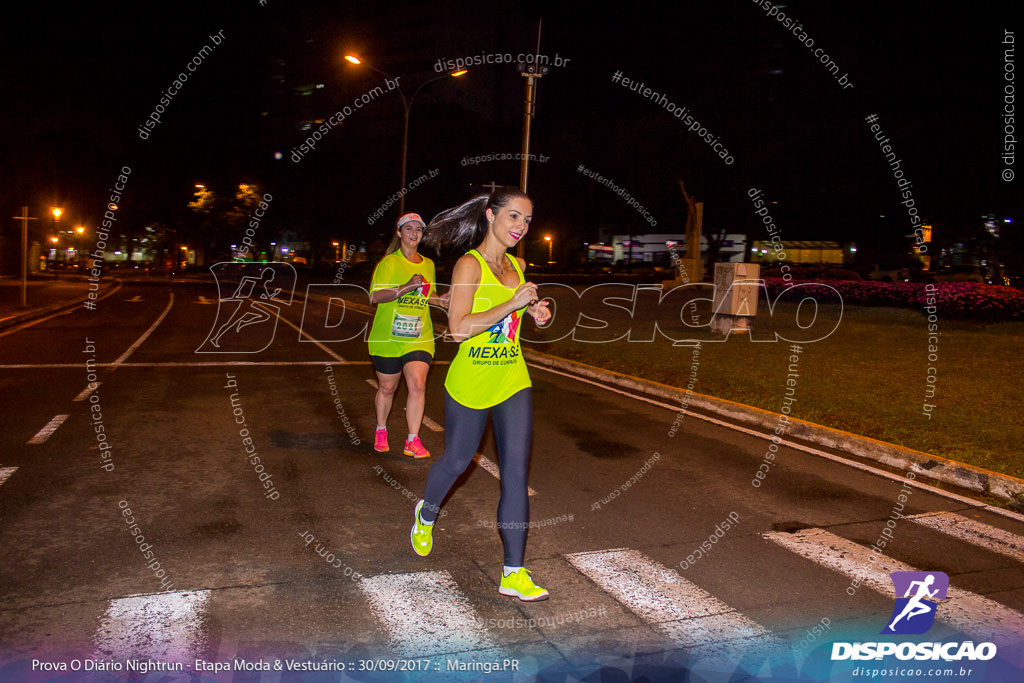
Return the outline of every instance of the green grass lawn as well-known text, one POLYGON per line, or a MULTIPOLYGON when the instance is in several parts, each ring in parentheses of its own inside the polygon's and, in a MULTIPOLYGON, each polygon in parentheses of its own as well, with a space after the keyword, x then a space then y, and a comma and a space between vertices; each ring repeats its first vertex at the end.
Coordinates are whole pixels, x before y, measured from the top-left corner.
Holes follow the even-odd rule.
MULTIPOLYGON (((822 312, 840 322, 831 335, 820 341, 802 344, 791 415, 800 419, 889 442, 1024 479, 1024 322, 972 323, 940 319, 937 359, 929 363, 927 322, 921 310, 833 306, 822 312), (934 399, 926 399, 928 365, 935 367, 934 399), (924 413, 925 402, 934 405, 930 419, 924 413)), ((789 342, 752 342, 749 335, 735 333, 723 342, 702 344, 695 392, 779 412, 783 404, 791 353, 789 342)), ((528 345, 535 350, 686 389, 693 351, 661 337, 653 342, 582 343, 570 340, 528 345)), ((796 338, 795 305, 779 304, 772 319, 786 321, 775 329, 787 337, 796 338)), ((762 337, 771 326, 763 300, 755 326, 762 337)), ((679 339, 685 328, 677 322, 665 331, 679 339)), ((700 332, 689 336, 702 339, 723 338, 700 332)))

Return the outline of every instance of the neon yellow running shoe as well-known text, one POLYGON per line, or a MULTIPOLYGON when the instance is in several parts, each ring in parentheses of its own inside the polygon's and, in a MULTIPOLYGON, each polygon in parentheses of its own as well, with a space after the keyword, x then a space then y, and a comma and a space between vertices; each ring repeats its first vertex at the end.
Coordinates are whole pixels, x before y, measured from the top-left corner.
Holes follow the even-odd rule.
POLYGON ((425 501, 421 499, 417 504, 415 510, 415 519, 414 524, 411 529, 410 536, 412 547, 417 554, 424 557, 430 554, 432 547, 432 535, 433 525, 426 525, 421 522, 420 513, 425 501))
POLYGON ((521 568, 514 573, 502 577, 499 590, 499 594, 517 597, 523 601, 535 601, 544 600, 549 597, 549 592, 533 583, 530 572, 524 568, 521 568))

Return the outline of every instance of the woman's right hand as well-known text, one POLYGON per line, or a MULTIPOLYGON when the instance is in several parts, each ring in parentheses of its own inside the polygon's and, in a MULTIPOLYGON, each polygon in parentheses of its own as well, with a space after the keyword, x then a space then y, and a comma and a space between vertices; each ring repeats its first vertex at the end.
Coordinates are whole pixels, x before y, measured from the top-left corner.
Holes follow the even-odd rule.
POLYGON ((412 291, 418 288, 423 284, 424 280, 423 276, 416 272, 407 283, 400 288, 399 296, 412 291))
POLYGON ((511 299, 518 309, 528 306, 537 301, 538 297, 537 290, 537 285, 531 282, 526 282, 519 286, 511 299))

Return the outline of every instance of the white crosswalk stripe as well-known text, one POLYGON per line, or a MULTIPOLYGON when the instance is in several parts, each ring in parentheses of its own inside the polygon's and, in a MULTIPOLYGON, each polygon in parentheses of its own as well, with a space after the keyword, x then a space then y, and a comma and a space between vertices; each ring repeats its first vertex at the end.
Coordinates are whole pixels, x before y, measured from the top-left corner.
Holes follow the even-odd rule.
POLYGON ((189 666, 202 657, 208 639, 204 628, 206 607, 209 599, 209 590, 184 591, 125 597, 109 601, 105 615, 93 638, 93 658, 118 661, 147 659, 169 663, 175 662, 189 666))
POLYGON ((925 513, 906 517, 906 519, 941 532, 972 544, 1003 555, 1024 563, 1024 538, 993 526, 949 512, 938 512, 936 513, 925 513))
POLYGON ((95 391, 96 391, 103 382, 95 381, 97 382, 92 382, 88 385, 77 395, 73 398, 73 402, 79 402, 83 401, 91 395, 95 391))
POLYGON ((386 574, 360 579, 360 585, 376 616, 388 633, 389 646, 396 652, 407 657, 426 657, 444 654, 477 652, 483 659, 491 660, 498 656, 495 643, 481 623, 469 601, 447 571, 439 570, 401 574, 386 574))
POLYGON ((38 445, 46 442, 49 438, 71 415, 64 414, 55 416, 27 442, 27 445, 38 445))
POLYGON ((422 424, 435 432, 443 432, 444 428, 439 424, 428 416, 424 415, 422 419, 422 424))
POLYGON ((9 478, 18 468, 16 467, 0 467, 0 485, 4 484, 9 478))
MULTIPOLYGON (((474 462, 497 479, 501 479, 499 466, 482 454, 478 452, 473 457, 474 462)), ((528 496, 536 496, 536 491, 528 486, 528 496)))
MULTIPOLYGON (((701 662, 745 660, 756 667, 792 656, 792 649, 784 639, 669 568, 635 549, 621 548, 563 555, 567 563, 665 637, 701 662)), ((507 656, 503 638, 489 629, 449 571, 436 570, 365 577, 358 583, 367 605, 386 635, 387 647, 397 655, 413 658, 455 657, 462 661, 493 661, 507 656)), ((187 664, 203 657, 208 638, 204 630, 210 592, 203 590, 132 596, 110 601, 93 640, 96 659, 149 659, 187 664)), ((792 533, 770 532, 762 536, 779 546, 892 599, 896 598, 889 574, 896 571, 919 571, 912 566, 816 527, 792 533)), ((950 585, 946 600, 939 604, 937 618, 976 641, 992 641, 1002 646, 1024 632, 1024 614, 984 597, 950 585)), ((1022 541, 1018 536, 951 513, 931 513, 907 518, 964 541, 983 546, 1019 560, 1022 541)), ((0 468, 0 484, 16 468, 0 468)))
MULTIPOLYGON (((850 577, 861 584, 895 600, 895 590, 888 574, 897 571, 922 571, 911 566, 821 529, 805 529, 794 533, 773 532, 764 534, 765 538, 814 562, 850 577)), ((950 586, 945 601, 940 604, 937 618, 976 640, 990 640, 998 644, 1012 642, 1020 637, 1012 635, 1024 633, 1024 614, 982 596, 950 586)))
POLYGON ((645 621, 657 627, 679 646, 696 650, 698 656, 712 656, 733 650, 747 654, 768 654, 785 649, 783 643, 766 629, 679 575, 675 570, 665 567, 633 548, 571 554, 564 556, 572 565, 645 621))

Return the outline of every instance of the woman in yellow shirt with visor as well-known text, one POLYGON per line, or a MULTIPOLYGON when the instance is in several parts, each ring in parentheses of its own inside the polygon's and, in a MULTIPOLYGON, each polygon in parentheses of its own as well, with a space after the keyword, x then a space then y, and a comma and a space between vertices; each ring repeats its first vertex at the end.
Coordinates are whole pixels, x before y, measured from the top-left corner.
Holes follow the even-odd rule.
POLYGON ((448 293, 439 298, 436 293, 434 264, 430 259, 417 253, 425 225, 418 213, 406 213, 398 219, 396 232, 385 256, 375 268, 371 283, 370 301, 377 306, 368 341, 369 351, 377 376, 378 387, 375 397, 376 426, 374 449, 386 453, 389 449, 386 423, 399 382, 405 375, 407 391, 406 418, 408 430, 403 453, 414 458, 427 458, 430 454, 420 441, 418 434, 424 413, 426 380, 435 347, 429 304, 447 307, 448 293))

